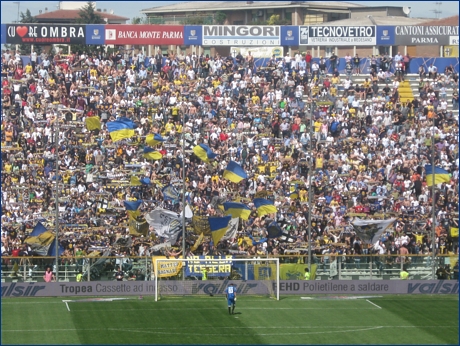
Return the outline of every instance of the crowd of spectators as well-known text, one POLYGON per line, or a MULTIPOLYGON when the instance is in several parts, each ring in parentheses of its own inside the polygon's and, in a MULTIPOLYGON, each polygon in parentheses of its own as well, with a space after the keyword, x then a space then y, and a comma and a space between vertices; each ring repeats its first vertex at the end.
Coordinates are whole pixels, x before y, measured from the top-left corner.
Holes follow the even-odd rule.
POLYGON ((2 253, 10 255, 32 255, 24 241, 38 220, 53 227, 55 204, 53 185, 57 176, 60 183, 60 243, 65 248, 64 257, 79 256, 109 249, 115 255, 139 256, 161 254, 176 256, 181 254, 181 237, 169 248, 153 251, 151 247, 165 241, 151 229, 146 237, 130 236, 123 201, 142 199, 141 212, 148 212, 159 206, 179 212, 182 208, 181 202, 164 201, 160 188, 172 183, 182 192, 182 162, 185 158, 186 197, 195 216, 223 215, 215 200, 242 201, 250 206, 255 195, 272 199, 278 210, 276 218, 289 235, 288 240, 270 239, 257 245, 252 242, 265 237, 266 224, 276 216, 258 217, 254 208, 248 221, 241 221, 237 238, 213 244, 209 236, 192 252, 199 231, 188 225, 186 235, 187 255, 216 255, 229 253, 251 256, 279 255, 299 252, 308 241, 308 215, 311 211, 311 236, 316 255, 386 253, 430 254, 431 250, 432 197, 436 208, 436 253, 458 252, 458 238, 450 236, 450 227, 458 227, 458 116, 449 109, 458 110, 458 73, 450 66, 442 73, 434 67, 411 72, 419 75, 419 94, 412 100, 400 99, 398 88, 406 76, 409 57, 372 57, 370 73, 359 70, 359 57, 344 56, 348 66, 340 74, 337 69, 339 57, 317 61, 309 53, 270 59, 263 67, 256 67, 252 54, 231 57, 173 53, 163 56, 160 51, 149 57, 131 52, 62 54, 31 53, 31 63, 23 64, 20 53, 6 50, 2 55, 2 253), (365 244, 349 225, 353 217, 384 218, 392 216, 398 219, 377 244, 365 244), (105 125, 121 116, 131 118, 137 126, 134 137, 113 143, 105 125), (437 186, 435 194, 426 186, 424 166, 431 163, 434 138, 434 164, 450 172, 450 181, 437 186), (158 132, 167 140, 157 147, 164 157, 157 161, 146 160, 141 153, 145 135, 158 132), (223 178, 222 173, 230 159, 240 163, 250 177, 237 185, 223 178), (200 143, 206 144, 219 156, 207 164, 193 154, 190 148, 200 143), (102 130, 87 131, 84 119, 98 115, 102 121, 102 130), (131 174, 150 178, 152 185, 129 186, 131 174), (309 174, 312 182, 312 211, 308 210, 309 174), (128 247, 115 245, 127 237, 132 240, 128 247), (60 124, 57 154, 55 130, 57 120, 60 124), (56 153, 59 161, 59 172, 55 171, 56 153), (181 156, 184 142, 186 155, 181 156))

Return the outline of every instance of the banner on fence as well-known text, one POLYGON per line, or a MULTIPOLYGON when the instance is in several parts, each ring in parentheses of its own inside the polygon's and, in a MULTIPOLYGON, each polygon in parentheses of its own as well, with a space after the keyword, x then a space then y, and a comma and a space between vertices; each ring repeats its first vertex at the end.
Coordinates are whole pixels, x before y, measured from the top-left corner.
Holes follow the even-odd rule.
MULTIPOLYGON (((167 259, 167 257, 165 256, 154 256, 153 258, 152 256, 152 261, 154 268, 155 275, 160 278, 163 277, 170 277, 175 276, 179 274, 182 268, 182 262, 180 261, 161 261, 159 262, 156 260, 161 259, 167 259)), ((182 259, 182 256, 178 257, 182 259)))
POLYGON ((256 58, 271 58, 274 54, 276 58, 281 58, 284 56, 283 51, 283 47, 279 46, 277 47, 232 47, 230 48, 230 52, 235 53, 236 56, 239 52, 244 57, 248 56, 249 51, 253 57, 256 58))
POLYGON ((186 262, 186 276, 202 277, 202 271, 206 268, 208 272, 208 276, 218 276, 223 277, 230 276, 231 272, 232 262, 232 256, 193 256, 188 258, 192 260, 186 262), (218 259, 227 261, 215 261, 218 259))

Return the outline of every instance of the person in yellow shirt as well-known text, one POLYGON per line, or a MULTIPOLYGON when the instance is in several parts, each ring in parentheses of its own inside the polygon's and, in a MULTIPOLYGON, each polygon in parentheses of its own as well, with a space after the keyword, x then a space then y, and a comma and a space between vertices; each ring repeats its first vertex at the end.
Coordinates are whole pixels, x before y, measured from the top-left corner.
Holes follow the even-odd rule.
POLYGON ((26 75, 30 75, 32 73, 33 69, 32 65, 30 64, 32 63, 28 63, 26 66, 24 71, 26 75))
POLYGON ((174 124, 171 118, 168 122, 167 124, 166 122, 165 128, 165 132, 167 133, 171 131, 174 127, 174 124))
POLYGON ((317 157, 316 158, 315 168, 318 170, 322 170, 323 166, 323 157, 321 153, 318 153, 317 157))
POLYGON ((218 80, 217 78, 212 81, 212 86, 213 84, 214 89, 217 88, 220 84, 219 78, 218 80))
POLYGON ((260 99, 258 95, 254 94, 253 93, 252 99, 251 97, 253 104, 258 104, 260 103, 260 99))
POLYGON ((317 119, 319 120, 315 120, 314 125, 314 129, 315 135, 317 138, 318 141, 319 139, 320 130, 322 125, 322 124, 321 120, 317 119))
POLYGON ((330 95, 335 97, 336 95, 337 97, 337 89, 335 84, 332 84, 329 90, 330 95))

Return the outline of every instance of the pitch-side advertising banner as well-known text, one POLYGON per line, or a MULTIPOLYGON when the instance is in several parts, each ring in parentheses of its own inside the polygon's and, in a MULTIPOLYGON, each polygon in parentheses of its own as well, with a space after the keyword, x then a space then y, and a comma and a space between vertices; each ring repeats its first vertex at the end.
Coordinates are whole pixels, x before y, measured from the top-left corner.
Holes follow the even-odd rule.
MULTIPOLYGON (((306 281, 298 280, 292 281, 280 280, 280 295, 293 294, 432 294, 458 294, 458 281, 454 280, 344 280, 319 281, 313 280, 306 281)), ((143 294, 155 294, 155 283, 151 281, 100 281, 98 282, 67 282, 37 283, 28 282, 14 283, 2 283, 2 298, 13 297, 57 297, 112 296, 129 296, 143 294)), ((271 281, 241 280, 225 280, 199 281, 195 280, 177 281, 172 280, 158 281, 159 289, 162 294, 224 294, 226 288, 230 282, 235 283, 237 288, 237 294, 268 294, 276 291, 276 282, 271 281)))
POLYGON ((205 25, 203 28, 203 46, 210 46, 276 46, 280 46, 280 27, 278 26, 241 25, 205 25))
POLYGON ((376 26, 299 26, 300 38, 300 45, 340 46, 361 46, 376 45, 376 26))
POLYGON ((123 44, 136 45, 142 44, 149 45, 184 45, 184 26, 178 25, 105 25, 105 43, 108 44, 125 45, 123 44))

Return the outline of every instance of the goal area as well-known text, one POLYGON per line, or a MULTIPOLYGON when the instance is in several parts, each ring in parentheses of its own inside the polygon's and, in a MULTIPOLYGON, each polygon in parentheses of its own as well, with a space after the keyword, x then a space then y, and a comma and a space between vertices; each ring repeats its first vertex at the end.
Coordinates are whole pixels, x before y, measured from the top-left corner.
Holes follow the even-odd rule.
POLYGON ((210 296, 219 295, 225 295, 225 290, 231 283, 236 285, 236 293, 240 296, 265 296, 279 300, 279 289, 280 267, 278 258, 250 259, 236 259, 229 256, 221 256, 217 259, 213 256, 196 256, 196 258, 179 259, 171 258, 159 258, 153 257, 153 274, 155 285, 155 301, 171 296, 177 296, 206 295, 210 296))

